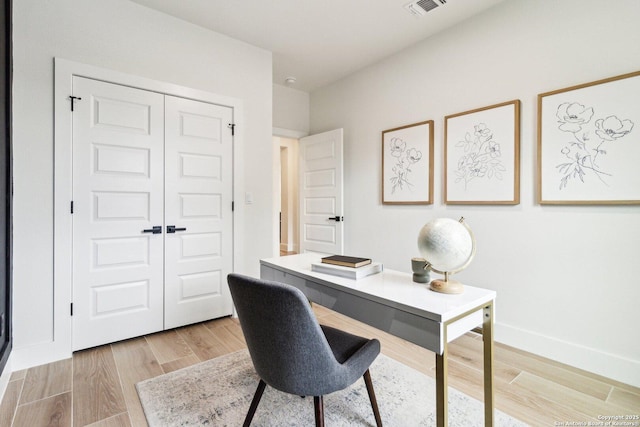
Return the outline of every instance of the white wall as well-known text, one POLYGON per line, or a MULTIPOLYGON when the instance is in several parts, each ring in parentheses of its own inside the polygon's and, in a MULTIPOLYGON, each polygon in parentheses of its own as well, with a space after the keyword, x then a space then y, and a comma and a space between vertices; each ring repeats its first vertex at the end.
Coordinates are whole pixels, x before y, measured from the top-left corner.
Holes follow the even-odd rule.
POLYGON ((388 268, 410 271, 410 258, 417 255, 416 237, 421 226, 434 217, 465 217, 477 236, 478 253, 470 267, 456 277, 461 281, 498 291, 496 340, 640 387, 640 344, 637 319, 640 296, 640 206, 541 206, 535 203, 537 94, 621 74, 640 70, 640 3, 636 0, 609 2, 577 0, 552 1, 510 0, 456 27, 332 85, 311 93, 311 134, 340 127, 345 131, 345 203, 346 253, 381 260, 388 268), (445 206, 442 193, 444 116, 514 99, 521 99, 521 204, 517 206, 445 206), (390 206, 381 204, 381 131, 429 119, 435 120, 435 203, 430 206, 390 206))
MULTIPOLYGON (((274 84, 273 87, 273 127, 283 130, 295 131, 303 135, 308 135, 309 127, 309 94, 292 88, 274 84)), ((280 135, 283 136, 291 136, 289 135, 280 135)))
POLYGON ((244 171, 239 171, 244 188, 254 194, 253 204, 244 206, 244 221, 234 226, 243 228, 244 241, 235 243, 244 247, 244 256, 236 262, 242 272, 259 275, 258 259, 272 255, 273 229, 270 216, 263 213, 272 211, 272 163, 262 161, 272 153, 272 61, 271 53, 156 12, 125 0, 22 0, 14 2, 14 82, 13 105, 14 189, 14 313, 13 322, 16 352, 27 351, 34 346, 54 341, 53 308, 53 159, 54 147, 53 58, 58 57, 239 99, 243 102, 244 171))

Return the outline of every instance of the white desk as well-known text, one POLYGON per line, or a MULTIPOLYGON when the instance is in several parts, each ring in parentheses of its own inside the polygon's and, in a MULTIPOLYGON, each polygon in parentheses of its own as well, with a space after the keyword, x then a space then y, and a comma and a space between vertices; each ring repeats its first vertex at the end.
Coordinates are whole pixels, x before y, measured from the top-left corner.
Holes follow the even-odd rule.
POLYGON ((320 262, 321 254, 308 253, 260 260, 261 278, 290 284, 303 291, 309 300, 424 347, 436 353, 436 410, 437 426, 447 426, 447 398, 448 343, 476 327, 482 326, 484 346, 484 380, 485 426, 493 426, 493 306, 496 295, 495 291, 464 285, 464 293, 457 295, 440 294, 429 290, 428 285, 413 282, 411 274, 386 269, 381 273, 356 280, 311 271, 311 263, 320 262))

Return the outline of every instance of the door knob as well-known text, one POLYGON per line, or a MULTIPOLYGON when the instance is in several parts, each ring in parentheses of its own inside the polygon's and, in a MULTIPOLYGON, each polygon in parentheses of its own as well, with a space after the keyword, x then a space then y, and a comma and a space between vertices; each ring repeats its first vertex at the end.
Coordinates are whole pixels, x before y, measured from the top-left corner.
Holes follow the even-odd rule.
POLYGON ((340 222, 344 220, 344 217, 342 216, 336 216, 334 217, 330 217, 327 219, 332 220, 338 222, 340 222))
POLYGON ((162 232, 162 227, 160 226, 154 226, 150 229, 143 229, 142 232, 144 233, 161 234, 162 232))
POLYGON ((186 231, 187 229, 183 227, 177 227, 174 225, 168 225, 167 228, 167 233, 174 233, 177 231, 186 231))

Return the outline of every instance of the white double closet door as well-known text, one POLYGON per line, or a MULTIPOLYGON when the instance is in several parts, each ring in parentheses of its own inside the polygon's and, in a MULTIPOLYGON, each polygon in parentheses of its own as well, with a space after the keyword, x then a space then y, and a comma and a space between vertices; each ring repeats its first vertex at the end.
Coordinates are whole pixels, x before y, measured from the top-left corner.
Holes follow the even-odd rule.
POLYGON ((225 276, 232 271, 232 185, 232 133, 228 126, 233 120, 232 108, 157 93, 80 77, 73 77, 74 110, 73 115, 73 297, 73 351, 231 314, 232 304, 225 276))

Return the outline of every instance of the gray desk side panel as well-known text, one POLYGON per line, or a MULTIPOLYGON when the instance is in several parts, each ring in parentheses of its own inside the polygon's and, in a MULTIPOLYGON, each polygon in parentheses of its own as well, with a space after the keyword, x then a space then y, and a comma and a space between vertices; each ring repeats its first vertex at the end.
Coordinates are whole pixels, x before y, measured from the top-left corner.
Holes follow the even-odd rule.
POLYGON ((268 266, 261 265, 261 278, 289 284, 301 290, 307 297, 311 301, 391 334, 402 338, 435 352, 441 353, 440 330, 441 324, 437 322, 348 293, 324 285, 292 274, 288 274, 284 272, 268 266))

